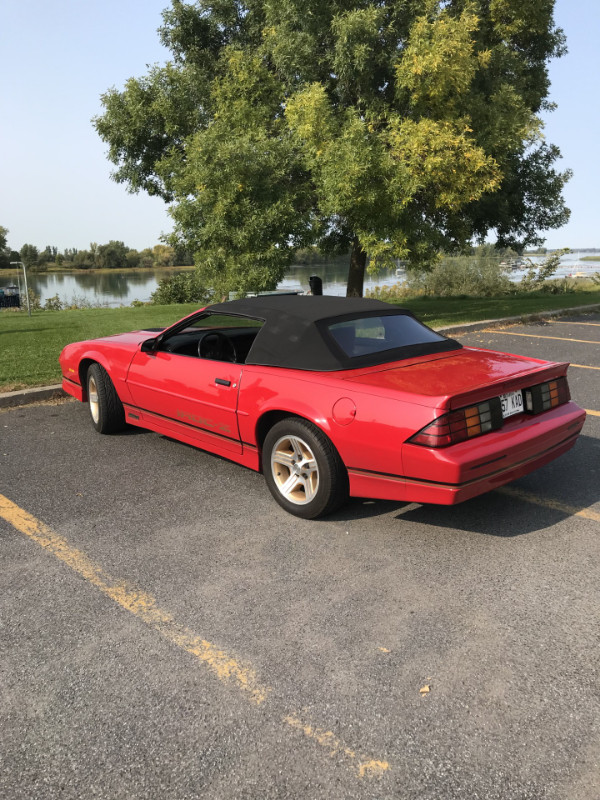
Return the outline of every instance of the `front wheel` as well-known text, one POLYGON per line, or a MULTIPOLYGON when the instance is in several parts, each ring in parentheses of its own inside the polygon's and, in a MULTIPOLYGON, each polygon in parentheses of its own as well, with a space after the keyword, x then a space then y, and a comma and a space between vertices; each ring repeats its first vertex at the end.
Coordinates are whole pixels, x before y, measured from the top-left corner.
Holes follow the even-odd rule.
POLYGON ((339 455, 331 442, 321 430, 306 420, 292 417, 279 421, 268 433, 263 444, 263 470, 267 484, 275 500, 289 513, 308 520, 331 513, 342 505, 348 497, 348 480, 346 471, 339 455))
POLYGON ((97 432, 104 434, 116 433, 125 427, 125 418, 124 409, 111 380, 105 369, 99 363, 95 363, 90 366, 87 375, 87 390, 89 409, 93 424, 97 432))

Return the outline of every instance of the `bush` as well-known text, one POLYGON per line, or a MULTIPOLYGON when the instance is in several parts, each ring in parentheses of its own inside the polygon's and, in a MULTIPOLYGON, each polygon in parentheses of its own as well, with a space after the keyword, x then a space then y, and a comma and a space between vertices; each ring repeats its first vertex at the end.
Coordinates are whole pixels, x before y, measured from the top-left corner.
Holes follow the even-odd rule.
POLYGON ((44 310, 55 311, 59 311, 63 309, 63 304, 57 293, 55 296, 46 299, 44 306, 44 310))
POLYGON ((529 267, 528 271, 519 284, 519 290, 534 291, 544 290, 545 281, 555 273, 560 264, 561 257, 566 253, 570 252, 568 248, 556 251, 538 265, 533 264, 529 259, 529 267))
POLYGON ((211 298, 211 292, 202 284, 197 271, 187 271, 162 279, 159 283, 158 287, 151 296, 152 303, 156 305, 164 305, 190 303, 207 304, 211 298))
POLYGON ((400 302, 404 299, 408 298, 412 298, 422 293, 409 288, 403 284, 398 283, 388 286, 380 286, 376 285, 372 290, 367 290, 366 297, 392 303, 400 302))
POLYGON ((489 256, 485 251, 472 256, 461 256, 445 257, 429 271, 409 274, 407 281, 409 288, 417 293, 436 296, 481 296, 486 297, 502 295, 510 292, 511 286, 505 266, 501 264, 499 256, 489 256))
POLYGON ((536 290, 538 294, 566 294, 575 293, 578 288, 575 281, 574 281, 566 277, 561 279, 547 280, 540 286, 536 290))
MULTIPOLYGON (((29 305, 31 311, 37 311, 42 309, 40 296, 32 289, 28 287, 29 305)), ((27 312, 27 302, 26 298, 22 298, 21 303, 21 309, 27 312)))

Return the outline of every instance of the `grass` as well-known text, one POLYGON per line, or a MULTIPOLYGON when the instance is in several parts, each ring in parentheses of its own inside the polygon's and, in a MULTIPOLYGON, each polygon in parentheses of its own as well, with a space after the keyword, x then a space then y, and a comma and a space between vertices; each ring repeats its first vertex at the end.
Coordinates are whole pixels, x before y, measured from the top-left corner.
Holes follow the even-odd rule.
POLYGON ((579 260, 589 262, 599 262, 600 260, 600 252, 599 254, 592 256, 587 256, 583 257, 579 260))
POLYGON ((30 318, 26 312, 0 311, 0 391, 10 391, 30 386, 60 383, 61 376, 58 357, 63 347, 70 342, 99 337, 130 330, 169 325, 197 308, 197 304, 184 305, 86 309, 55 312, 44 311, 32 313, 30 318))
POLYGON ((398 303, 399 306, 410 309, 420 319, 431 327, 445 327, 465 323, 520 315, 600 303, 600 287, 582 291, 576 291, 572 293, 554 295, 533 293, 525 293, 518 295, 494 297, 428 297, 408 298, 398 303))
MULTIPOLYGON (((58 383, 60 379, 58 357, 61 350, 67 343, 147 327, 167 326, 196 309, 196 304, 184 305, 86 309, 55 312, 45 311, 33 313, 30 318, 25 312, 0 311, 0 391, 9 391, 32 386, 58 383)), ((600 302, 600 287, 590 290, 558 295, 541 295, 534 293, 493 298, 461 297, 442 298, 422 297, 403 300, 399 305, 410 309, 421 319, 433 328, 483 320, 572 307, 600 302)))

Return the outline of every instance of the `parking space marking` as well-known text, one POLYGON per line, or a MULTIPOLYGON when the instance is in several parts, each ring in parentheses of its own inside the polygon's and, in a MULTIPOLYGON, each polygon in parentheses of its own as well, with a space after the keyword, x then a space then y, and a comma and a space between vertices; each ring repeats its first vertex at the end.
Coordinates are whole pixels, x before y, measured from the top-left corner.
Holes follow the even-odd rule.
POLYGON ((241 665, 236 659, 188 629, 177 624, 169 614, 158 607, 153 597, 123 581, 117 580, 109 575, 98 565, 92 562, 84 553, 73 547, 63 538, 4 496, 0 494, 0 517, 55 556, 119 605, 139 618, 166 638, 204 663, 220 680, 234 683, 247 694, 254 703, 259 705, 265 701, 270 689, 260 683, 253 669, 241 665))
POLYGON ((90 560, 85 553, 70 545, 67 540, 0 493, 0 518, 50 553, 120 606, 131 613, 170 642, 191 655, 210 670, 220 681, 235 685, 253 705, 271 704, 276 718, 288 727, 301 732, 308 738, 328 751, 330 757, 337 756, 344 761, 358 778, 380 776, 391 767, 386 760, 368 758, 347 746, 328 729, 316 725, 295 712, 277 710, 278 702, 272 698, 272 689, 260 681, 255 670, 176 621, 168 612, 161 609, 153 596, 124 581, 116 579, 104 571, 102 567, 90 560))
POLYGON ((587 415, 597 416, 600 417, 600 411, 591 410, 589 409, 585 409, 587 415))
MULTIPOLYGON (((354 762, 357 756, 355 752, 346 746, 330 731, 315 726, 308 721, 302 719, 296 713, 285 716, 285 722, 319 744, 330 752, 331 756, 340 755, 354 762)), ((363 761, 355 765, 356 774, 361 778, 368 776, 379 776, 389 769, 389 762, 372 759, 363 761)))
POLYGON ((596 370, 600 370, 600 367, 596 366, 583 365, 571 363, 569 367, 574 367, 588 369, 596 370))
POLYGON ((505 486, 496 489, 497 492, 534 504, 560 511, 570 516, 576 516, 595 521, 600 523, 600 513, 589 509, 584 509, 571 506, 550 498, 545 498, 512 486, 505 486))
POLYGON ((589 322, 575 321, 551 320, 545 320, 553 324, 577 325, 599 326, 600 328, 600 323, 589 322))
POLYGON ((535 338, 548 339, 572 342, 595 344, 600 344, 600 341, 587 340, 583 340, 565 337, 559 337, 538 335, 494 329, 482 329, 481 333, 496 333, 506 335, 519 336, 529 338, 535 338))

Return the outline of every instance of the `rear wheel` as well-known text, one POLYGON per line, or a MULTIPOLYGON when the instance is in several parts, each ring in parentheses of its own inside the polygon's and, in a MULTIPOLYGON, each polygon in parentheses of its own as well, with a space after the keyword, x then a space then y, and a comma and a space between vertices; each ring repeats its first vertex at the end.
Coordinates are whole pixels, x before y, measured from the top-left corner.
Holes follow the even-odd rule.
POLYGON ((99 364, 95 363, 90 366, 87 375, 87 390, 89 409, 93 424, 97 432, 104 434, 116 433, 125 427, 125 416, 123 407, 112 382, 106 370, 99 364))
POLYGON ((266 436, 263 447, 263 470, 267 484, 276 501, 289 513, 308 520, 331 513, 343 504, 348 496, 348 482, 346 470, 334 446, 324 433, 311 423, 299 418, 291 417, 282 420, 273 426, 266 436))

